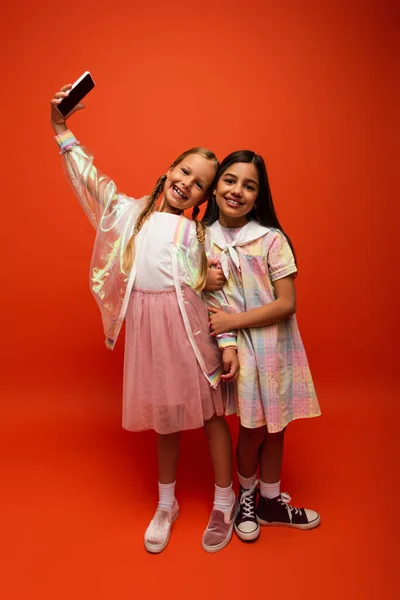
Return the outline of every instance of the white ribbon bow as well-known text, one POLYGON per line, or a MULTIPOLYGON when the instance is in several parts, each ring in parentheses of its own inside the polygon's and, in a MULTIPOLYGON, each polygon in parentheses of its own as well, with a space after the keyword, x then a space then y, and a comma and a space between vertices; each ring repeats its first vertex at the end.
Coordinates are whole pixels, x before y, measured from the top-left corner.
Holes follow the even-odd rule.
POLYGON ((240 263, 238 253, 235 247, 237 245, 234 243, 231 244, 227 244, 223 249, 221 255, 221 265, 225 278, 228 279, 229 273, 229 268, 227 255, 229 255, 235 265, 240 272, 240 263))
POLYGON ((251 221, 241 229, 233 242, 227 243, 219 222, 217 221, 208 228, 212 239, 221 250, 221 265, 225 278, 228 279, 229 273, 229 268, 228 255, 239 271, 240 269, 240 264, 239 255, 236 247, 244 245, 261 237, 270 231, 270 229, 260 225, 257 221, 251 221))

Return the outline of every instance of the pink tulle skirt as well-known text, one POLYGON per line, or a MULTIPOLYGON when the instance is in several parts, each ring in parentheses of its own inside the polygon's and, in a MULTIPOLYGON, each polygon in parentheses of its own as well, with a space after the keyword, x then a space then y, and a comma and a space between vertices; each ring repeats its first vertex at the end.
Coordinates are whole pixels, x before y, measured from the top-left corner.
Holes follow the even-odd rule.
MULTIPOLYGON (((131 432, 152 429, 163 434, 202 427, 205 421, 216 415, 224 414, 228 386, 220 384, 217 389, 212 389, 200 368, 186 333, 178 304, 175 290, 146 291, 133 289, 126 316, 126 334, 124 368, 123 427, 131 432)), ((210 337, 210 346, 209 351, 215 355, 215 341, 210 337)), ((204 328, 208 328, 206 310, 204 328)))

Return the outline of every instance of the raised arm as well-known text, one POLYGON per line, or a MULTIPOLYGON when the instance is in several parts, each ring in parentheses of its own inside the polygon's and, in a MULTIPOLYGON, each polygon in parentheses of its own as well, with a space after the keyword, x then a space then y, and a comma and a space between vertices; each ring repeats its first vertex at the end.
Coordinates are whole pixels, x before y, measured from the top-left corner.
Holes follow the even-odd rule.
POLYGON ((83 104, 79 104, 64 118, 58 111, 56 107, 69 92, 71 83, 62 87, 60 91, 56 93, 51 101, 51 123, 56 135, 56 140, 64 159, 65 172, 80 202, 92 225, 96 228, 105 210, 112 211, 113 206, 128 198, 119 193, 114 182, 100 171, 93 163, 93 155, 85 148, 81 146, 73 134, 68 128, 66 121, 76 112, 85 108, 83 104))

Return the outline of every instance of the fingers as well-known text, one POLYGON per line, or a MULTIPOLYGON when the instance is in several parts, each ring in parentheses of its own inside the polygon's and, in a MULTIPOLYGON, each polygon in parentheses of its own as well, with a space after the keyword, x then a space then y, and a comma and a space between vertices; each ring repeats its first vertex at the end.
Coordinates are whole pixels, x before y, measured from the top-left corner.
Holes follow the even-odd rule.
MULTIPOLYGON (((236 380, 238 376, 239 372, 239 362, 236 360, 232 360, 232 361, 230 365, 229 372, 224 374, 221 376, 221 380, 226 381, 236 380)), ((228 369, 227 368, 224 363, 224 367, 226 371, 228 369)))
POLYGON ((225 277, 222 270, 220 268, 208 267, 209 271, 210 269, 210 273, 209 275, 216 281, 225 281, 225 277))
POLYGON ((217 331, 216 333, 214 326, 211 322, 209 323, 210 335, 211 337, 215 337, 217 335, 217 331))
POLYGON ((207 280, 205 288, 206 291, 218 291, 223 287, 224 283, 225 280, 220 278, 221 277, 217 277, 211 276, 210 273, 207 277, 207 280))
MULTIPOLYGON (((221 379, 224 381, 228 381, 233 379, 235 375, 235 372, 233 363, 231 363, 229 367, 228 365, 229 371, 221 376, 221 379)), ((225 370, 228 370, 225 364, 224 365, 225 370)))
POLYGON ((219 311, 220 313, 220 309, 218 309, 214 307, 210 307, 209 306, 208 311, 214 314, 218 313, 219 311))
POLYGON ((228 381, 232 379, 233 377, 232 368, 229 368, 229 371, 226 365, 224 363, 224 368, 226 372, 221 376, 221 380, 226 381, 228 381))
POLYGON ((72 88, 72 84, 67 84, 63 86, 62 87, 59 91, 55 92, 53 99, 52 98, 51 103, 55 105, 60 103, 62 99, 68 96, 69 94, 70 89, 72 88))
POLYGON ((233 380, 236 380, 238 377, 240 369, 240 366, 239 361, 237 361, 235 362, 234 371, 233 380))
POLYGON ((64 98, 68 96, 68 92, 64 92, 60 91, 61 92, 56 92, 53 99, 51 100, 51 104, 55 106, 57 106, 64 98))

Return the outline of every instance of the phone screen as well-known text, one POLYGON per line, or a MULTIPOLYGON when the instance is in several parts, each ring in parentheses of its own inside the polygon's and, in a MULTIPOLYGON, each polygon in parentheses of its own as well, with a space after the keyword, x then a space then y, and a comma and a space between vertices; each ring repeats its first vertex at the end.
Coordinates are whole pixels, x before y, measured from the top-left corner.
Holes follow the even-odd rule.
POLYGON ((61 115, 65 117, 94 87, 95 85, 93 80, 89 72, 86 72, 83 76, 76 81, 70 91, 68 96, 61 101, 57 108, 61 115))

